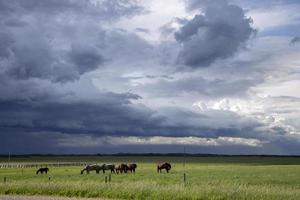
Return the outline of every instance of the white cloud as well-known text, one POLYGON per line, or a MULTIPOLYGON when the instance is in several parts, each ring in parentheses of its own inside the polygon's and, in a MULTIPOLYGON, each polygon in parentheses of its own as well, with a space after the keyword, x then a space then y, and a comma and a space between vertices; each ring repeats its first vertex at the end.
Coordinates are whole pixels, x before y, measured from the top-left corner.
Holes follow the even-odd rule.
POLYGON ((226 146, 233 145, 252 146, 256 147, 258 146, 262 146, 265 142, 255 139, 236 138, 228 137, 221 137, 214 139, 209 138, 191 137, 164 137, 160 136, 148 137, 136 137, 132 136, 128 137, 114 137, 110 136, 98 137, 93 137, 88 135, 68 136, 68 135, 58 140, 58 145, 66 147, 88 147, 105 146, 114 145, 112 146, 125 145, 183 145, 216 146, 226 146))
POLYGON ((211 101, 205 102, 201 101, 194 103, 195 107, 199 108, 200 112, 205 113, 210 110, 216 110, 229 111, 237 114, 242 116, 252 118, 264 124, 265 126, 264 128, 274 129, 281 128, 287 133, 291 135, 296 134, 300 134, 300 126, 296 124, 294 118, 300 115, 300 99, 298 98, 279 96, 281 97, 273 97, 269 96, 263 97, 253 96, 249 99, 222 99, 218 101, 211 101))
POLYGON ((289 4, 285 5, 274 5, 270 7, 260 8, 252 10, 250 10, 247 14, 249 17, 250 15, 254 22, 254 27, 256 27, 260 30, 267 30, 272 28, 294 24, 296 24, 300 22, 300 12, 299 14, 300 5, 298 4, 289 4))
POLYGON ((149 12, 141 16, 135 17, 128 19, 123 19, 114 25, 116 27, 122 28, 129 31, 135 31, 136 28, 143 28, 149 30, 149 33, 145 34, 146 33, 136 33, 140 36, 144 38, 150 42, 157 43, 161 40, 160 33, 160 27, 161 27, 171 21, 175 17, 185 17, 187 14, 184 7, 184 1, 180 0, 154 0, 148 1, 149 0, 140 2, 149 12))

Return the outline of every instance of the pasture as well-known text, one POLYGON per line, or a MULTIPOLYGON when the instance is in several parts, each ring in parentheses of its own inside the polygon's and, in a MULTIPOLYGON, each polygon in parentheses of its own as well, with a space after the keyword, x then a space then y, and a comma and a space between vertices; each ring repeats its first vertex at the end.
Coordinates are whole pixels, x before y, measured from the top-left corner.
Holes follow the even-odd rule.
MULTIPOLYGON (((56 196, 79 197, 97 197, 117 199, 229 199, 300 199, 300 157, 249 157, 245 156, 233 157, 195 157, 189 156, 185 158, 185 166, 183 157, 139 156, 100 156, 42 157, 26 157, 12 158, 10 165, 16 164, 14 168, 0 168, 0 194, 23 195, 39 195, 56 196), (106 182, 109 172, 97 174, 93 172, 81 175, 79 171, 83 168, 82 163, 120 163, 122 162, 129 163, 134 162, 138 164, 137 171, 135 174, 111 174, 111 182, 106 182), (158 174, 156 171, 156 162, 167 161, 173 165, 170 173, 164 173, 158 174), (46 165, 51 169, 47 175, 36 175, 35 173, 39 165, 45 166, 46 165), (22 168, 17 168, 16 166, 23 163, 30 164, 34 167, 22 168), (59 165, 59 163, 69 163, 70 166, 59 165), (186 175, 186 179, 184 183, 184 172, 186 175)), ((5 158, 1 158, 0 163, 4 164, 8 160, 5 158)))

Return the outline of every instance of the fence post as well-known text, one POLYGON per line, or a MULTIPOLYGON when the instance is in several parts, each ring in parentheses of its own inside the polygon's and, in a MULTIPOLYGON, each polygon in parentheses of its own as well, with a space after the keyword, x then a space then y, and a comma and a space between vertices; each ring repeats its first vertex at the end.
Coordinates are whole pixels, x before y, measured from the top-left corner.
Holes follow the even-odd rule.
POLYGON ((105 183, 107 183, 107 176, 105 176, 105 183))
POLYGON ((184 173, 183 180, 185 184, 186 182, 186 173, 184 173))
POLYGON ((7 180, 5 176, 4 178, 4 182, 5 184, 7 180))
POLYGON ((111 181, 111 174, 109 174, 108 179, 109 184, 111 181))

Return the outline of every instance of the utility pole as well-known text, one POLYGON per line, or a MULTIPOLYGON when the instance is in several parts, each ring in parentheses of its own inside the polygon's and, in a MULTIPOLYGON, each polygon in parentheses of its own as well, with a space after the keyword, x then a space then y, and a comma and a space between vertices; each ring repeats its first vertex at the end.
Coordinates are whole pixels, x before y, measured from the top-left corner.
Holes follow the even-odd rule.
POLYGON ((10 156, 11 158, 10 153, 9 151, 8 158, 8 165, 10 165, 10 161, 11 159, 10 156))
POLYGON ((184 184, 186 184, 186 177, 187 179, 186 175, 186 171, 185 167, 186 161, 186 147, 184 146, 183 152, 184 150, 183 159, 183 166, 184 170, 183 179, 184 184))
POLYGON ((186 160, 186 147, 184 145, 184 160, 183 165, 185 168, 186 160))

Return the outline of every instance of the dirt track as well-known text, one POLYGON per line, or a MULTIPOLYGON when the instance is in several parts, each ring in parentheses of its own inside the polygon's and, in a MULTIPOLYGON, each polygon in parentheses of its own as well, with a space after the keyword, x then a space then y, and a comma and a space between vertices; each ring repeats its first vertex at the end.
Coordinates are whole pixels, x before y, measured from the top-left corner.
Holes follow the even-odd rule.
MULTIPOLYGON (((59 197, 55 197, 39 196, 0 196, 0 200, 89 200, 91 199, 83 198, 73 198, 59 197)), ((92 200, 105 200, 107 199, 96 198, 92 198, 92 200)))

